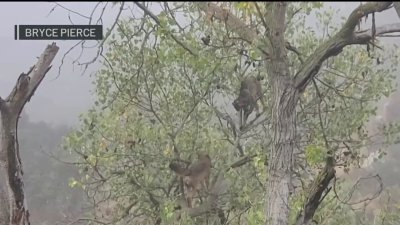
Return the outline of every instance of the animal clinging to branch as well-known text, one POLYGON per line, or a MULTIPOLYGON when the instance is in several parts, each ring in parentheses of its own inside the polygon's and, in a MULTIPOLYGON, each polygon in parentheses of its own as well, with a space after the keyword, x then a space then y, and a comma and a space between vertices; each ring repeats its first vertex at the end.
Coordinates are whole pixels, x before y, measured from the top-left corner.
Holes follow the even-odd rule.
POLYGON ((200 190, 205 186, 208 190, 209 184, 209 178, 211 171, 211 159, 208 154, 200 153, 198 156, 198 160, 195 164, 194 162, 188 169, 175 162, 170 162, 169 168, 173 171, 179 176, 183 177, 183 180, 186 187, 186 198, 189 209, 192 207, 192 200, 195 195, 200 192, 200 190))
POLYGON ((241 126, 245 124, 250 114, 253 112, 254 108, 256 109, 256 116, 257 118, 260 114, 259 108, 257 102, 259 99, 264 107, 263 99, 263 95, 260 81, 263 78, 259 77, 247 77, 241 83, 240 92, 238 98, 234 100, 232 104, 236 111, 240 111, 240 118, 241 126), (242 113, 243 111, 244 117, 242 121, 242 113))

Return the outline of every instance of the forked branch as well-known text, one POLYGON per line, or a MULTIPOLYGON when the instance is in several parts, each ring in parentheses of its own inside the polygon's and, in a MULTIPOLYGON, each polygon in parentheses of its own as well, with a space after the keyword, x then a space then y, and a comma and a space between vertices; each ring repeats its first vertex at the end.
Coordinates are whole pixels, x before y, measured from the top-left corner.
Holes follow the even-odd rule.
POLYGON ((51 63, 58 52, 59 48, 55 43, 50 44, 52 45, 48 45, 43 53, 39 58, 37 63, 31 67, 27 74, 23 73, 20 75, 14 88, 10 94, 5 100, 13 113, 19 114, 23 108, 25 104, 29 101, 31 97, 47 73, 51 68, 51 63))
MULTIPOLYGON (((354 31, 360 19, 365 16, 372 13, 379 12, 388 9, 392 2, 374 2, 362 5, 355 9, 350 15, 348 19, 342 28, 339 32, 316 49, 314 53, 310 55, 298 72, 295 77, 295 81, 296 87, 299 92, 303 92, 312 79, 318 72, 323 62, 330 57, 338 55, 342 51, 345 46, 353 44, 365 44, 371 39, 365 38, 358 38, 354 31)), ((385 33, 392 32, 396 32, 397 29, 389 31, 385 33)))

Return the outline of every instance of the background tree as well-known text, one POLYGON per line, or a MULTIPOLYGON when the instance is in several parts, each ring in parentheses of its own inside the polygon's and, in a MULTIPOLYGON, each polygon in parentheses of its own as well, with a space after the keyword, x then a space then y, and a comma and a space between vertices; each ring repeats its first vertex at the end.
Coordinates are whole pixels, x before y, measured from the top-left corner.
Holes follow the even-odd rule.
POLYGON ((66 126, 53 126, 44 122, 35 122, 31 121, 28 114, 23 111, 20 116, 19 129, 19 141, 21 152, 21 157, 23 161, 27 202, 30 207, 30 223, 43 225, 48 224, 56 224, 69 219, 75 218, 79 215, 83 215, 84 210, 85 196, 81 190, 69 188, 69 178, 78 176, 78 169, 73 165, 63 163, 69 161, 68 153, 59 148, 64 135, 71 130, 66 126))
MULTIPOLYGON (((373 104, 383 95, 389 95, 393 90, 391 86, 393 67, 398 63, 388 50, 381 56, 375 38, 385 34, 400 31, 399 23, 376 28, 373 21, 371 30, 357 30, 360 20, 371 14, 374 22, 375 13, 390 9, 392 2, 368 3, 356 8, 338 29, 330 23, 332 12, 318 14, 323 30, 322 35, 305 26, 305 19, 312 10, 321 7, 319 3, 161 3, 161 11, 157 16, 146 6, 140 3, 134 5, 145 13, 139 16, 135 14, 127 21, 115 20, 116 36, 106 35, 110 49, 104 57, 105 68, 98 72, 96 83, 97 105, 83 117, 82 128, 68 136, 66 146, 81 156, 81 169, 86 176, 70 184, 82 186, 91 198, 96 209, 95 220, 106 214, 116 216, 102 220, 118 224, 131 222, 172 224, 175 220, 171 213, 176 205, 175 197, 180 193, 175 177, 166 167, 171 159, 189 160, 192 153, 204 149, 212 156, 215 173, 220 172, 212 189, 213 196, 196 208, 180 210, 187 220, 216 220, 217 217, 200 217, 205 213, 217 212, 218 220, 224 223, 239 223, 244 219, 250 224, 260 224, 264 220, 268 224, 310 224, 322 201, 328 197, 339 199, 338 191, 329 192, 339 186, 334 170, 341 166, 347 171, 361 159, 366 147, 376 140, 364 131, 364 126, 376 109, 373 104), (244 76, 259 75, 266 78, 263 83, 267 107, 260 118, 251 118, 248 126, 241 130, 233 113, 227 112, 244 76), (105 209, 105 204, 112 204, 115 214, 105 209), (367 50, 353 45, 367 45, 367 50), (188 18, 184 23, 176 18, 188 18)), ((383 127, 382 133, 391 139, 398 128, 393 126, 383 127)), ((380 138, 381 145, 394 141, 380 138)), ((126 10, 122 2, 120 11, 126 10)))

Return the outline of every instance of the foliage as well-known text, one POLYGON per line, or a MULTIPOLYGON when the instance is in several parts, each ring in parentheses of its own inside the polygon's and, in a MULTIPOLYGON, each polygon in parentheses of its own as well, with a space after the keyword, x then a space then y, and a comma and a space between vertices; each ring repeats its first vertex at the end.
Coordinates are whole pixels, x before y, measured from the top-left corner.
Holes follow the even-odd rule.
MULTIPOLYGON (((199 15, 195 3, 174 3, 181 8, 176 16, 188 18, 185 24, 179 24, 170 13, 162 12, 157 16, 159 24, 149 17, 120 21, 117 32, 109 44, 103 69, 98 72, 95 83, 97 100, 94 108, 82 116, 82 126, 66 138, 65 147, 81 158, 82 179, 73 181, 70 185, 82 187, 93 200, 99 214, 103 212, 105 202, 114 204, 112 217, 104 218, 118 225, 133 221, 142 224, 153 224, 160 218, 163 224, 194 223, 206 217, 193 218, 182 216, 179 223, 175 217, 175 208, 180 202, 178 183, 168 166, 170 161, 177 158, 193 161, 196 152, 204 151, 212 155, 213 171, 225 171, 237 159, 238 143, 244 146, 246 155, 258 155, 253 162, 226 172, 225 176, 231 183, 228 200, 221 204, 231 223, 260 224, 263 219, 263 187, 267 178, 264 166, 265 157, 271 137, 267 120, 250 130, 238 140, 216 111, 226 111, 237 121, 230 102, 236 97, 242 76, 259 75, 267 77, 264 67, 255 63, 262 61, 258 47, 237 38, 219 22, 210 24, 199 15), (200 39, 209 33, 211 40, 210 45, 205 46, 200 39), (246 145, 239 142, 246 140, 246 145)), ((300 150, 296 157, 302 183, 309 184, 308 174, 315 174, 321 169, 328 151, 333 151, 342 166, 348 170, 352 165, 362 159, 361 152, 371 138, 361 129, 376 110, 374 104, 379 98, 392 92, 393 69, 385 64, 381 66, 374 64, 367 51, 357 46, 347 48, 338 56, 327 61, 316 78, 314 84, 309 86, 302 97, 298 109, 298 129, 302 136, 297 144, 299 149, 305 149, 305 155, 300 150)), ((317 13, 318 17, 322 23, 324 36, 305 25, 305 19, 314 9, 322 8, 320 3, 292 3, 287 13, 294 16, 288 25, 287 40, 296 46, 305 58, 337 28, 330 24, 332 13, 317 13), (299 7, 304 9, 295 14, 299 7)), ((234 3, 235 13, 250 24, 260 20, 252 3, 234 3)), ((296 54, 290 52, 291 71, 294 75, 301 64, 296 54)), ((268 79, 263 79, 267 108, 272 104, 268 79)), ((294 198, 295 211, 300 209, 305 190, 301 190, 294 198)), ((398 131, 398 127, 392 125, 387 132, 391 134, 398 131)), ((384 57, 390 57, 397 52, 386 51, 384 57)), ((263 118, 269 118, 270 111, 266 110, 263 118)), ((347 221, 347 214, 339 221, 347 221)), ((268 12, 268 3, 262 8, 268 12)), ((376 50, 375 57, 380 53, 376 50)))

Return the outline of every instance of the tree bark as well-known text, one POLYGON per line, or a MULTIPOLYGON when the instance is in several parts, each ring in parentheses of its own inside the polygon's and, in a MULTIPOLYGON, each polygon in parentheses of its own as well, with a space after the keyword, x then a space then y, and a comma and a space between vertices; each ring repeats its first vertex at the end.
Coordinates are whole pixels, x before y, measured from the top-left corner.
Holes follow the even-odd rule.
POLYGON ((295 145, 296 131, 295 127, 296 123, 296 117, 295 108, 298 96, 290 75, 284 37, 285 29, 286 3, 282 2, 276 2, 271 4, 271 15, 266 18, 268 21, 266 23, 269 29, 268 38, 271 44, 269 51, 271 60, 266 63, 268 74, 272 84, 273 92, 272 126, 274 131, 273 144, 268 156, 268 162, 267 171, 269 175, 266 187, 267 194, 266 205, 266 224, 275 225, 287 225, 290 211, 289 204, 289 200, 292 190, 292 174, 293 162, 292 158, 295 145))
MULTIPOLYGON (((290 211, 289 204, 289 199, 293 189, 291 175, 292 175, 293 161, 293 154, 296 135, 296 129, 295 105, 295 89, 286 83, 284 77, 278 77, 274 79, 275 90, 273 95, 274 97, 275 104, 273 108, 273 127, 274 133, 272 149, 268 157, 268 166, 267 170, 269 175, 266 186, 267 197, 266 202, 266 217, 268 225, 287 225, 290 211)), ((275 69, 281 68, 281 72, 285 70, 283 64, 275 69)))
POLYGON ((36 65, 33 66, 27 74, 22 73, 19 77, 17 82, 14 88, 8 97, 4 100, 0 97, 0 168, 2 181, 1 182, 7 194, 8 205, 7 206, 8 215, 3 215, 0 221, 5 221, 4 224, 17 225, 29 225, 29 213, 26 202, 23 179, 23 170, 19 150, 17 132, 19 115, 25 105, 30 99, 48 71, 51 67, 51 63, 57 53, 59 48, 54 44, 48 45, 44 52, 39 59, 36 65))

